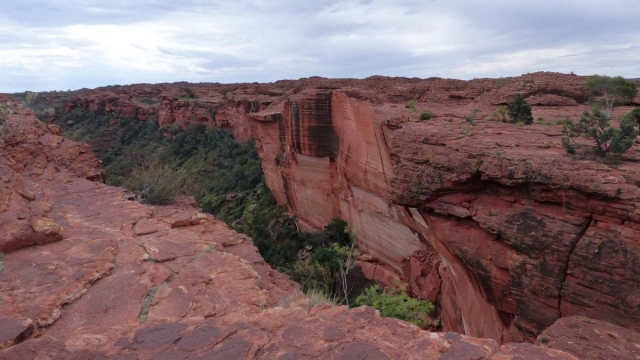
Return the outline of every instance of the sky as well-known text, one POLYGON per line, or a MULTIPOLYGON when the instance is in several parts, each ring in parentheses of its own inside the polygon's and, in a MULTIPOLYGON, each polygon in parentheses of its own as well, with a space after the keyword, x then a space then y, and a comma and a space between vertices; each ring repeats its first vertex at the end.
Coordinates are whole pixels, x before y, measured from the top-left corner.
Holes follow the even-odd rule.
POLYGON ((234 0, 230 1, 210 0, 0 0, 0 92, 64 90, 120 84, 186 81, 193 82, 265 82, 314 76, 360 78, 376 75, 429 78, 433 76, 462 79, 515 76, 536 71, 553 71, 583 75, 596 74, 640 78, 640 7, 637 0, 381 0, 234 0))

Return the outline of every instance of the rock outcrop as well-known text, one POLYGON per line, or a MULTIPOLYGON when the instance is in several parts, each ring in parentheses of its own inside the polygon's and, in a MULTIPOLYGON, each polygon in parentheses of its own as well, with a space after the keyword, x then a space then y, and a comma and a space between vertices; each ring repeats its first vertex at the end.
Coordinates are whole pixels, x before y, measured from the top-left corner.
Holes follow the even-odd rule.
POLYGON ((292 359, 315 358, 358 359, 461 359, 516 359, 521 357, 547 359, 577 359, 567 353, 526 344, 499 345, 494 340, 473 338, 452 333, 431 333, 397 320, 381 318, 373 308, 352 309, 312 303, 298 292, 297 285, 265 264, 251 240, 196 208, 192 200, 186 199, 174 206, 156 207, 125 200, 126 191, 101 184, 99 164, 85 146, 59 137, 59 128, 45 125, 27 112, 19 111, 8 117, 12 132, 0 145, 0 167, 3 185, 0 202, 4 254, 0 265, 0 359, 185 359, 192 358, 215 359, 292 359), (31 236, 16 237, 14 229, 28 226, 31 236))
POLYGON ((537 338, 536 343, 553 349, 562 350, 571 353, 584 360, 614 359, 640 359, 640 334, 619 326, 605 322, 577 316, 561 318, 537 338))
MULTIPOLYGON (((100 109, 91 104, 107 101, 105 109, 126 116, 141 112, 140 98, 153 98, 159 105, 151 105, 161 124, 187 126, 193 121, 231 128, 241 140, 253 135, 264 165, 266 182, 280 203, 286 204, 304 226, 319 228, 335 215, 348 221, 366 255, 361 262, 366 275, 391 284, 396 277, 408 283, 414 295, 438 302, 444 329, 503 342, 532 340, 561 317, 583 315, 639 330, 639 258, 640 152, 636 146, 617 163, 598 162, 593 159, 568 156, 560 146, 561 126, 554 121, 578 117, 587 107, 583 77, 549 73, 533 73, 514 78, 465 81, 442 79, 412 79, 373 77, 362 80, 313 78, 269 84, 190 85, 198 99, 182 99, 185 84, 112 88, 118 99, 99 88, 67 102, 67 109, 100 109), (491 121, 494 110, 510 101, 516 92, 531 101, 537 124, 524 127, 491 121), (423 110, 435 114, 429 122, 418 121, 423 110), (417 99, 415 111, 404 107, 410 99, 417 99)), ((620 107, 614 114, 626 113, 632 108, 620 107)))

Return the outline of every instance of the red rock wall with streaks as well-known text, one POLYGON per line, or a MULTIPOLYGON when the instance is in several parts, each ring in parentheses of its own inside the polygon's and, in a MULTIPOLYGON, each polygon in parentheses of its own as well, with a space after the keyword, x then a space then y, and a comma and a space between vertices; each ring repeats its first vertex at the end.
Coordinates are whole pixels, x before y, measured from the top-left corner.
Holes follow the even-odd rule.
POLYGON ((412 291, 419 296, 442 303, 444 328, 503 341, 510 325, 509 321, 505 324, 499 312, 485 300, 484 295, 464 266, 447 249, 446 244, 439 239, 449 235, 439 222, 432 224, 416 210, 389 203, 390 182, 394 177, 394 168, 386 141, 393 131, 381 125, 373 108, 367 104, 355 101, 343 93, 316 92, 288 100, 280 116, 258 114, 254 116, 257 142, 262 158, 267 183, 280 203, 286 203, 302 222, 317 228, 324 226, 333 216, 345 219, 355 233, 363 250, 376 258, 375 264, 363 263, 363 270, 368 275, 391 284, 396 277, 409 283, 412 291), (327 124, 331 121, 332 130, 317 126, 327 124), (328 138, 337 153, 325 144, 328 138), (323 141, 322 147, 312 144, 316 141, 323 141), (332 102, 325 102, 329 96, 332 102))
MULTIPOLYGON (((268 184, 280 202, 287 204, 303 223, 320 228, 334 215, 345 219, 356 233, 363 250, 372 256, 362 266, 368 276, 391 283, 395 276, 407 282, 416 295, 440 302, 443 329, 504 341, 531 341, 544 329, 564 315, 584 315, 609 320, 635 329, 638 318, 637 264, 640 260, 636 232, 639 189, 634 183, 639 171, 631 164, 614 169, 594 161, 576 162, 556 144, 550 145, 541 126, 523 128, 491 122, 473 127, 481 136, 452 134, 444 120, 432 124, 408 123, 399 126, 386 126, 395 122, 383 108, 355 101, 342 92, 307 91, 287 100, 280 115, 276 111, 254 114, 256 136, 268 184), (327 111, 334 131, 328 130, 327 111), (608 256, 592 257, 603 250, 608 256), (339 149, 336 157, 332 147, 339 149)), ((471 124, 461 126, 471 133, 471 124)), ((635 160, 637 150, 627 156, 635 160)))

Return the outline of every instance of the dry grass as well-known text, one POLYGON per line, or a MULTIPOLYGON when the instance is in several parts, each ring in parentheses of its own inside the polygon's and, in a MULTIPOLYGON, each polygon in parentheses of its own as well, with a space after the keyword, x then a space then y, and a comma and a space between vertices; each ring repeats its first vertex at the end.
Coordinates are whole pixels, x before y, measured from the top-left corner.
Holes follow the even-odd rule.
POLYGON ((304 304, 304 308, 308 311, 315 306, 324 304, 329 305, 336 306, 341 304, 341 300, 336 296, 329 295, 324 292, 319 290, 311 289, 305 294, 300 291, 296 291, 283 296, 276 302, 275 307, 289 308, 297 303, 304 304))

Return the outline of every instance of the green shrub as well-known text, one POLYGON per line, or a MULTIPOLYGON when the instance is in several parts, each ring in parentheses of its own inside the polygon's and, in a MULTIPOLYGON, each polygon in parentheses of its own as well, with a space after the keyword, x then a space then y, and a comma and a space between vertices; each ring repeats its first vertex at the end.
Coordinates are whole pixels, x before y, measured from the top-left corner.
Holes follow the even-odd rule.
POLYGON ((491 116, 491 120, 496 121, 503 122, 507 122, 507 112, 508 110, 506 106, 500 106, 493 112, 491 116))
POLYGON ((434 325, 431 320, 430 314, 434 311, 435 307, 432 303, 426 300, 420 300, 409 297, 403 289, 397 289, 393 292, 388 292, 384 291, 377 285, 373 285, 366 289, 364 293, 357 297, 355 301, 356 306, 365 305, 374 307, 380 311, 381 316, 397 318, 414 324, 422 328, 426 328, 434 325))
POLYGON ((591 140, 595 143, 597 155, 604 157, 610 152, 617 154, 622 154, 631 148, 638 133, 635 129, 636 121, 634 113, 630 113, 621 120, 619 130, 610 125, 608 117, 598 108, 594 107, 591 112, 585 111, 578 123, 572 123, 563 127, 563 133, 567 136, 562 138, 562 145, 568 153, 574 154, 580 145, 575 142, 574 138, 579 137, 583 137, 591 140))
POLYGON ((426 121, 432 119, 434 115, 431 112, 427 111, 426 112, 422 112, 419 117, 421 121, 426 121))
POLYGON ((514 124, 520 122, 526 125, 533 123, 533 118, 531 108, 526 102, 522 96, 522 95, 518 93, 515 96, 513 101, 508 103, 507 108, 508 112, 509 122, 514 124))
POLYGON ((590 77, 586 80, 585 85, 592 95, 600 97, 605 108, 607 118, 611 117, 613 107, 624 102, 633 100, 637 93, 637 83, 631 80, 627 80, 620 76, 614 77, 595 75, 590 77))
POLYGON ((169 166, 156 163, 150 163, 138 168, 134 169, 123 185, 128 189, 136 193, 137 197, 141 202, 156 205, 164 205, 172 203, 174 199, 177 195, 184 194, 184 172, 173 170, 169 166))
POLYGON ((302 291, 308 291, 312 289, 318 290, 324 293, 331 293, 334 285, 334 277, 332 271, 328 267, 324 266, 316 260, 308 258, 304 260, 297 260, 293 265, 289 273, 290 278, 300 284, 302 291))

